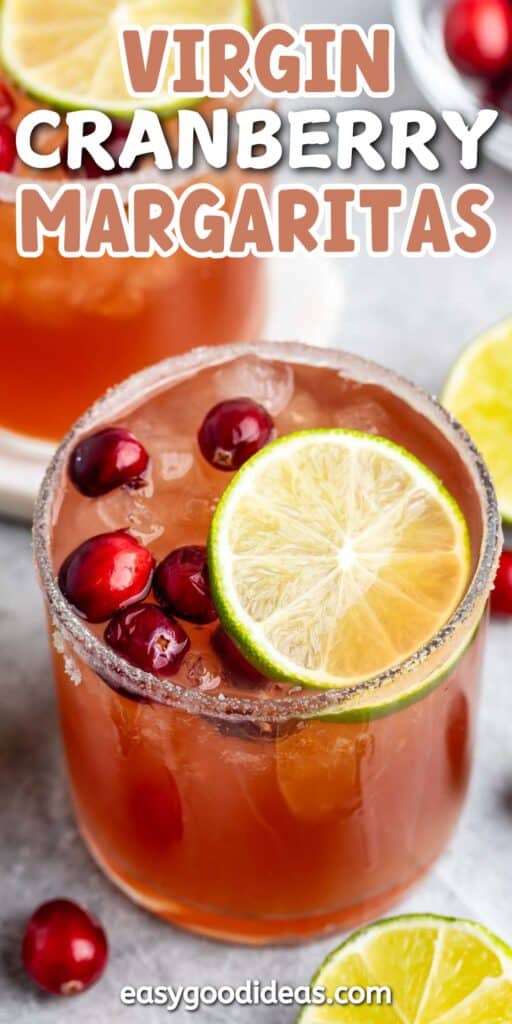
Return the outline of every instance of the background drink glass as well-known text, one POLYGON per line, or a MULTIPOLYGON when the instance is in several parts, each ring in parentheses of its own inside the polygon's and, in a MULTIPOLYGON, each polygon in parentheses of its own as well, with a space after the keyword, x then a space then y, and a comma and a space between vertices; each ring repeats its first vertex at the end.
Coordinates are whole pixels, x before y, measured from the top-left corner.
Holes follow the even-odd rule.
MULTIPOLYGON (((66 439, 53 460, 41 493, 35 519, 36 558, 48 607, 61 720, 77 820, 91 852, 108 875, 135 900, 174 923, 218 937, 249 942, 295 940, 356 923, 381 913, 431 864, 445 846, 461 811, 469 778, 486 626, 485 610, 500 548, 501 533, 493 488, 484 465, 466 435, 431 398, 390 372, 343 353, 297 346, 262 345, 201 350, 154 367, 122 385, 93 408, 66 439), (356 696, 349 692, 289 693, 268 698, 207 693, 192 678, 193 662, 175 683, 162 682, 121 662, 77 617, 60 593, 53 573, 54 550, 61 544, 59 514, 69 451, 79 436, 99 424, 123 418, 167 388, 179 384, 196 408, 210 376, 240 357, 293 365, 297 388, 289 403, 290 423, 301 414, 309 427, 322 426, 336 394, 343 403, 343 425, 372 429, 364 417, 381 416, 381 428, 392 440, 403 441, 444 479, 466 514, 472 538, 473 564, 469 589, 447 625, 405 665, 362 683, 356 696), (435 674, 441 672, 441 682, 418 701, 397 705, 393 713, 370 719, 360 709, 377 703, 383 690, 397 699, 435 674), (310 404, 297 387, 299 381, 311 382, 310 404), (318 720, 319 711, 334 719, 342 711, 345 721, 318 720)), ((76 519, 74 544, 91 524, 76 519)))
MULTIPOLYGON (((265 318, 265 263, 253 256, 240 259, 197 259, 181 250, 168 259, 155 255, 147 259, 116 259, 106 255, 98 259, 65 259, 59 255, 56 239, 45 239, 45 253, 34 261, 17 256, 15 202, 17 186, 31 179, 0 173, 0 320, 2 324, 2 372, 0 376, 0 429, 45 440, 58 440, 76 418, 106 388, 165 356, 181 353, 199 344, 215 344, 258 337, 265 318)), ((179 191, 197 181, 214 183, 226 196, 226 211, 232 210, 239 187, 255 177, 233 165, 218 173, 199 166, 190 174, 159 175, 148 170, 107 179, 126 195, 129 187, 137 182, 161 180, 179 191)), ((255 3, 256 23, 282 20, 280 4, 273 0, 255 3)), ((13 87, 19 117, 34 105, 13 87)), ((59 183, 48 181, 46 187, 51 195, 59 183)), ((90 179, 85 185, 92 191, 98 182, 90 179)), ((258 105, 268 104, 268 100, 258 96, 258 105)))

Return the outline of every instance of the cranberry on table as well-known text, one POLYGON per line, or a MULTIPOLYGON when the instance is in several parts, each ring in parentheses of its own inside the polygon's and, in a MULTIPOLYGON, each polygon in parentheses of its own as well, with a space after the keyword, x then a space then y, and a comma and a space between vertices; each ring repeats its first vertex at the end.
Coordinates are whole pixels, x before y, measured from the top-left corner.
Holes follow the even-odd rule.
POLYGON ((235 685, 251 687, 262 686, 266 681, 266 677, 248 661, 231 638, 220 625, 214 633, 211 639, 212 647, 222 663, 224 668, 235 685))
POLYGON ((0 83, 0 121, 7 121, 11 116, 14 111, 14 102, 11 94, 6 85, 0 83))
POLYGON ((78 442, 71 455, 69 465, 69 475, 74 485, 86 497, 99 497, 123 485, 137 486, 143 483, 142 478, 148 466, 149 458, 147 451, 131 432, 123 428, 107 427, 78 442))
POLYGON ((509 0, 451 0, 446 10, 444 28, 444 36, 447 53, 458 70, 463 74, 491 79, 498 77, 512 67, 512 6, 509 0))
POLYGON ((207 415, 199 431, 198 440, 202 456, 213 466, 224 471, 236 471, 251 457, 276 436, 273 420, 265 408, 248 398, 237 398, 219 403, 207 415))
POLYGON ((190 646, 190 641, 182 626, 156 605, 148 604, 138 604, 115 615, 105 629, 105 641, 115 652, 138 668, 164 678, 171 677, 176 674, 190 646))
POLYGON ((60 570, 58 581, 62 593, 79 614, 89 622, 96 623, 105 621, 118 611, 144 599, 150 590, 155 562, 150 552, 124 529, 94 536, 77 547, 65 560, 60 570))
POLYGON ((63 996, 80 994, 96 982, 103 972, 107 962, 108 948, 105 932, 99 923, 79 905, 68 900, 58 899, 44 904, 37 909, 28 922, 23 939, 22 950, 23 963, 28 973, 37 984, 50 993, 63 996))
POLYGON ((218 617, 210 591, 208 576, 206 547, 200 546, 186 546, 174 550, 158 565, 154 575, 153 588, 159 604, 180 618, 198 625, 211 623, 218 617))
POLYGON ((492 613, 501 616, 512 616, 512 550, 503 550, 495 582, 494 590, 491 592, 490 603, 492 613))
POLYGON ((0 172, 9 173, 12 171, 16 160, 16 144, 14 131, 10 125, 5 123, 0 123, 0 172))

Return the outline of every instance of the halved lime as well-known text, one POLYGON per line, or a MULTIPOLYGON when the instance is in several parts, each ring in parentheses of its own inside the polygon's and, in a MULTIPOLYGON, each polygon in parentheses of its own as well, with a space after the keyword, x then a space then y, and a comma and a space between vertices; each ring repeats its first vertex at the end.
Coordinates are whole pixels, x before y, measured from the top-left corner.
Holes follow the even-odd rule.
POLYGON ((222 623, 246 656, 270 678, 315 687, 348 687, 404 661, 426 643, 449 619, 467 586, 470 563, 470 545, 467 524, 458 505, 439 480, 409 452, 382 438, 344 430, 311 430, 287 436, 265 447, 238 472, 222 497, 213 518, 209 540, 209 571, 214 598, 222 623))
POLYGON ((121 60, 118 38, 118 28, 131 25, 146 29, 157 26, 230 24, 250 29, 252 22, 252 0, 74 0, 68 3, 57 0, 4 0, 1 15, 1 59, 12 78, 30 94, 56 108, 101 110, 117 116, 130 116, 136 107, 149 107, 168 117, 177 109, 199 102, 196 98, 181 96, 177 99, 169 95, 166 84, 175 71, 172 47, 160 96, 147 100, 135 100, 127 91, 121 60))
POLYGON ((299 1016, 300 1024, 440 1024, 508 1024, 512 1019, 512 950, 484 927, 474 922, 430 915, 407 915, 382 921, 353 935, 326 959, 310 984, 324 990, 330 1005, 304 1007, 299 1016), (392 1005, 388 1005, 387 992, 381 992, 379 1007, 376 994, 364 1005, 342 1006, 339 1001, 347 998, 347 988, 370 990, 372 986, 391 988, 392 1005))
POLYGON ((480 336, 461 355, 455 364, 443 389, 441 400, 448 410, 465 426, 487 462, 496 487, 501 513, 506 522, 512 523, 512 318, 502 322, 480 336))

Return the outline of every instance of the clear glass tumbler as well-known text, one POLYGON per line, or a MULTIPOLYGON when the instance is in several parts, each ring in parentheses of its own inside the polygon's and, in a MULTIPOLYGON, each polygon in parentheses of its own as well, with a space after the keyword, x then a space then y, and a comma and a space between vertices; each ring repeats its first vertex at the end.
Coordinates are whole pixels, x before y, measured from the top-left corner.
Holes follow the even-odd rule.
POLYGON ((464 430, 432 398, 394 374, 354 356, 289 343, 206 348, 168 360, 133 377, 96 404, 69 433, 49 466, 35 516, 35 557, 47 607, 59 707, 73 800, 80 829, 94 858, 112 880, 136 902, 178 925, 219 938, 252 943, 301 940, 379 915, 432 864, 450 838, 464 802, 471 765, 487 619, 486 608, 500 550, 501 530, 493 487, 485 467, 464 430), (473 558, 469 587, 448 623, 406 662, 347 690, 310 692, 260 680, 257 688, 226 682, 225 664, 211 640, 216 626, 190 627, 191 649, 174 680, 163 681, 129 665, 104 644, 101 628, 91 628, 80 619, 59 590, 55 573, 71 548, 101 530, 128 527, 150 547, 157 561, 176 545, 205 543, 213 506, 230 476, 202 465, 194 446, 197 428, 216 397, 239 394, 242 386, 252 387, 272 408, 280 435, 305 427, 345 426, 378 433, 405 445, 439 475, 459 502, 470 528, 473 558), (78 496, 67 479, 68 457, 77 440, 102 425, 115 422, 132 428, 153 454, 153 473, 147 493, 125 490, 97 501, 78 496))

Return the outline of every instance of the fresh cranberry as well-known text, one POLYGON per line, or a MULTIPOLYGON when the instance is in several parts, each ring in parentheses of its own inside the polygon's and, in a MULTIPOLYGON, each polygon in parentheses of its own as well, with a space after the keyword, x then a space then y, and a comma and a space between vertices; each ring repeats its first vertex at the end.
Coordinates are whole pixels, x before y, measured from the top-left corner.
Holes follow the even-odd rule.
POLYGON ((11 116, 14 110, 14 102, 10 92, 4 84, 0 84, 0 121, 7 121, 11 116))
POLYGON ((10 125, 5 123, 0 123, 0 172, 9 173, 13 170, 16 158, 16 143, 14 131, 10 125))
POLYGON ((208 578, 206 548, 201 546, 189 546, 176 549, 163 560, 155 571, 153 587, 156 598, 161 605, 180 618, 199 625, 213 622, 218 616, 211 596, 208 578))
POLYGON ((150 552, 124 530, 94 536, 84 542, 65 559, 59 574, 59 585, 65 597, 86 620, 95 623, 106 621, 116 612, 144 599, 150 589, 155 562, 150 552))
POLYGON ((220 625, 214 633, 211 639, 212 646, 232 682, 236 685, 244 687, 258 687, 266 682, 266 677, 255 668, 245 657, 234 642, 220 625))
POLYGON ((77 904, 65 899, 57 899, 44 904, 36 910, 28 922, 23 940, 22 951, 23 962, 28 973, 42 988, 53 994, 66 996, 79 994, 95 983, 104 971, 108 954, 108 947, 105 932, 98 922, 77 904))
POLYGON ((490 83, 483 96, 483 103, 488 107, 495 108, 507 115, 512 116, 512 76, 507 76, 494 82, 490 83))
POLYGON ((490 603, 493 614, 501 616, 512 616, 512 550, 503 550, 495 581, 494 589, 491 594, 490 603))
POLYGON ((141 479, 148 466, 149 456, 142 444, 127 429, 111 427, 103 429, 84 439, 77 444, 70 457, 69 474, 73 483, 82 494, 89 497, 97 497, 105 494, 122 485, 136 486, 142 483, 141 479))
POLYGON ((272 418, 262 406, 247 398, 238 398, 218 403, 207 415, 199 431, 198 438, 200 449, 205 459, 212 465, 221 470, 228 471, 237 470, 253 455, 267 444, 276 435, 272 418))
MULTIPOLYGON (((115 167, 110 170, 105 170, 98 166, 88 152, 84 154, 81 168, 77 170, 69 170, 72 175, 82 175, 91 179, 110 176, 121 173, 123 169, 119 167, 119 160, 130 129, 130 121, 119 121, 112 122, 112 132, 110 137, 103 145, 115 162, 115 167)), ((62 147, 61 162, 63 166, 67 166, 68 147, 67 143, 62 147)), ((91 124, 91 130, 89 134, 94 130, 91 124)))
POLYGON ((512 66, 512 7, 509 0, 452 0, 446 11, 444 29, 445 44, 449 57, 460 72, 467 75, 495 79, 512 66))
POLYGON ((164 678, 173 676, 177 672, 190 645, 189 638, 181 625, 155 605, 149 604, 138 604, 116 614, 105 629, 105 641, 118 654, 136 667, 164 678))

